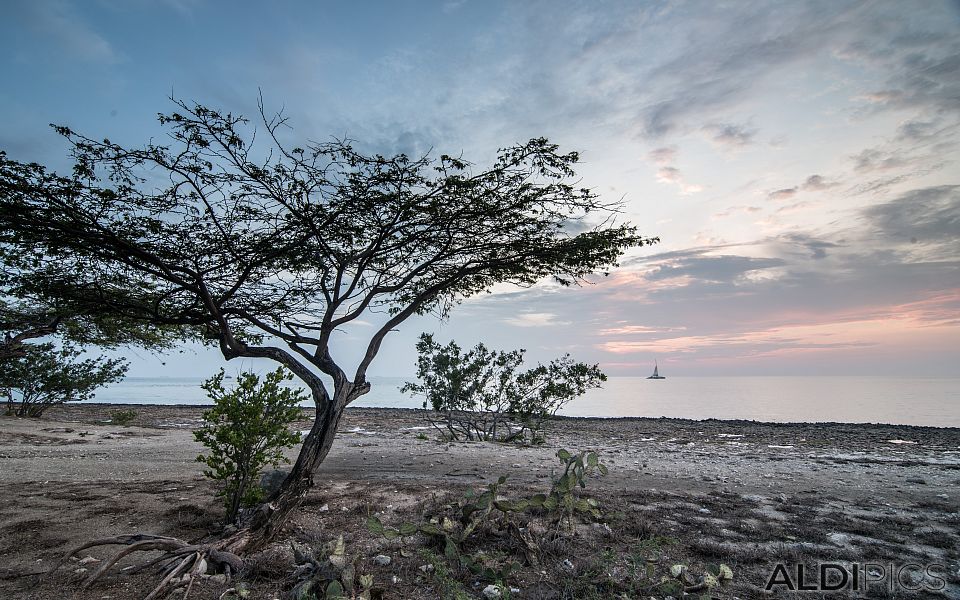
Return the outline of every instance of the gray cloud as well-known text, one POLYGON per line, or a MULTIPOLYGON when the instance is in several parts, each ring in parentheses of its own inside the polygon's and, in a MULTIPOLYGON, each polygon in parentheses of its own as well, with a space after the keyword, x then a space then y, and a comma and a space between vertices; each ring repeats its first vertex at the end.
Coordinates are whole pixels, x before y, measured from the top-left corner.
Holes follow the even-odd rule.
POLYGON ((665 166, 658 169, 657 175, 657 179, 663 182, 682 183, 682 178, 678 169, 670 166, 665 166))
POLYGON ((780 201, 787 200, 792 198, 796 195, 798 191, 798 187, 793 187, 789 188, 785 188, 773 191, 768 194, 768 199, 774 201, 780 201))
POLYGON ((785 241, 803 248, 809 252, 809 257, 816 260, 827 258, 827 250, 841 247, 841 244, 817 238, 809 234, 797 233, 792 233, 781 236, 785 241))
POLYGON ((839 183, 829 181, 820 175, 815 174, 808 177, 800 187, 803 191, 822 191, 839 185, 839 183))
POLYGON ((911 52, 902 57, 896 64, 897 72, 888 82, 889 87, 872 93, 867 97, 879 108, 927 108, 939 112, 960 113, 960 55, 958 43, 946 45, 951 54, 944 56, 937 56, 933 50, 926 52, 911 52))
POLYGON ((862 151, 858 154, 852 157, 854 164, 854 170, 860 173, 888 170, 899 168, 909 164, 909 159, 905 157, 900 150, 891 151, 887 151, 877 148, 870 148, 862 151))
POLYGON ((960 253, 960 185, 946 185, 917 189, 906 193, 889 202, 864 208, 862 214, 875 229, 882 235, 902 241, 926 243, 948 242, 955 253, 960 253))
POLYGON ((713 142, 722 146, 733 149, 743 147, 753 143, 758 130, 745 125, 714 123, 704 126, 704 130, 710 135, 713 142))
MULTIPOLYGON (((813 192, 826 190, 841 185, 837 182, 829 181, 820 175, 814 175, 810 176, 801 184, 787 188, 783 188, 769 192, 767 195, 768 200, 775 201, 784 201, 794 199, 800 191, 804 191, 813 192)), ((799 203, 791 206, 778 209, 778 212, 783 212, 789 209, 807 205, 804 203, 799 203)))
MULTIPOLYGON (((667 262, 663 262, 645 275, 646 279, 652 281, 680 277, 690 277, 701 283, 718 284, 733 284, 745 277, 748 273, 785 265, 783 260, 776 258, 757 258, 733 255, 722 255, 716 256, 694 251, 685 256, 676 256, 667 262)), ((658 256, 652 256, 649 261, 656 262, 658 256)))
POLYGON ((898 175, 887 177, 883 177, 859 183, 851 188, 850 193, 859 195, 866 194, 878 194, 885 193, 890 189, 900 184, 926 175, 943 167, 945 163, 941 163, 930 168, 912 171, 898 175))
POLYGON ((938 129, 938 124, 933 121, 929 121, 914 119, 901 124, 898 128, 898 132, 897 139, 909 141, 925 141, 935 136, 938 129))
POLYGON ((648 157, 651 161, 660 166, 666 166, 675 162, 677 153, 676 147, 660 147, 649 152, 648 157))

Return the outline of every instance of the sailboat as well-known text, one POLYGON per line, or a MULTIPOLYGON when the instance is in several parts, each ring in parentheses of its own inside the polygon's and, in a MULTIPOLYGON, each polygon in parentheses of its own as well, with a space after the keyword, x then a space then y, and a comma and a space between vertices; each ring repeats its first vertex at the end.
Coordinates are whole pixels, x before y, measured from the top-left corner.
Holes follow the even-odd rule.
POLYGON ((665 379, 665 377, 658 374, 658 366, 655 360, 655 367, 652 375, 646 378, 649 379, 665 379))

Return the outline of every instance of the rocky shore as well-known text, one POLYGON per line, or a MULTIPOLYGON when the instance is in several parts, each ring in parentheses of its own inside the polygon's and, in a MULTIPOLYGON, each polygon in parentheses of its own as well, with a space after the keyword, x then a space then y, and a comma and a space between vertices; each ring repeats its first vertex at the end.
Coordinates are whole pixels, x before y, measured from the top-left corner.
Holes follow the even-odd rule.
MULTIPOLYGON (((443 442, 418 411, 401 409, 348 409, 336 444, 316 477, 316 486, 285 539, 263 557, 249 584, 253 598, 279 598, 287 582, 289 541, 315 544, 341 533, 358 564, 375 577, 385 598, 436 598, 444 595, 435 575, 426 573, 423 554, 405 552, 364 529, 365 515, 376 514, 385 521, 410 519, 505 474, 504 495, 524 496, 548 489, 558 466, 557 449, 597 451, 610 474, 590 481, 583 494, 603 502, 605 517, 579 533, 577 552, 566 558, 577 585, 566 589, 546 565, 553 555, 545 548, 542 568, 527 568, 512 579, 517 589, 510 598, 564 598, 576 590, 595 589, 599 597, 618 597, 630 576, 626 571, 637 553, 659 569, 682 563, 694 570, 715 562, 730 565, 736 576, 715 597, 756 598, 777 563, 909 563, 943 565, 946 594, 956 594, 960 580, 960 429, 863 424, 777 424, 737 421, 658 419, 556 419, 548 424, 546 445, 533 447, 443 442)), ((0 418, 0 487, 7 509, 0 514, 0 598, 60 598, 65 585, 77 599, 134 598, 152 582, 146 575, 113 577, 86 592, 74 589, 84 567, 71 564, 46 577, 66 548, 88 539, 133 531, 147 531, 197 539, 218 534, 221 510, 195 458, 200 450, 190 431, 198 424, 202 407, 85 405, 58 406, 39 420, 0 418), (118 408, 132 408, 137 415, 127 428, 107 423, 118 408)), ((219 598, 224 589, 213 581, 192 591, 192 598, 219 598)), ((482 598, 483 587, 464 580, 465 592, 482 598)), ((928 597, 902 589, 895 597, 928 597)), ((823 597, 860 597, 852 590, 823 597)), ((309 428, 309 410, 298 427, 309 428)), ((643 597, 659 597, 648 585, 643 597)))

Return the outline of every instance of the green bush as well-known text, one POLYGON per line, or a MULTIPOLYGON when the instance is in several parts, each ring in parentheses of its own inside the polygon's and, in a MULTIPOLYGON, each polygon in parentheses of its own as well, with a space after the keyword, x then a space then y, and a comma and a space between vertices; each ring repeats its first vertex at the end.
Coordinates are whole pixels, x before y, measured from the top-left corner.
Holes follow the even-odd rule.
POLYGON ((505 441, 520 441, 529 437, 530 443, 544 443, 543 424, 569 401, 602 384, 607 379, 597 366, 574 361, 569 354, 526 370, 521 370, 526 350, 500 351, 490 350, 482 343, 465 352, 453 341, 444 346, 434 341, 432 335, 423 333, 416 347, 418 352, 417 376, 420 382, 406 382, 400 392, 423 396, 423 408, 431 408, 440 414, 440 419, 430 421, 449 439, 505 441))
POLYGON ((300 417, 299 403, 308 398, 302 390, 283 387, 282 382, 294 379, 283 367, 267 374, 262 382, 255 373, 246 372, 239 374, 234 390, 225 390, 223 370, 201 385, 216 406, 203 413, 203 425, 193 435, 210 450, 196 458, 208 467, 203 474, 222 483, 216 496, 224 498, 228 521, 234 521, 241 506, 252 506, 264 498, 257 479, 264 466, 290 462, 283 456, 283 449, 291 447, 300 441, 300 433, 289 431, 289 425, 300 417))
POLYGON ((133 420, 137 414, 133 409, 123 409, 112 412, 110 423, 123 426, 128 426, 133 420))
POLYGON ((78 346, 67 343, 22 344, 22 352, 16 355, 0 358, 0 392, 7 397, 7 414, 28 417, 41 417, 44 411, 54 405, 88 400, 94 397, 94 391, 102 386, 122 380, 127 368, 126 361, 122 359, 110 359, 102 356, 90 359, 78 360, 83 352, 78 346))

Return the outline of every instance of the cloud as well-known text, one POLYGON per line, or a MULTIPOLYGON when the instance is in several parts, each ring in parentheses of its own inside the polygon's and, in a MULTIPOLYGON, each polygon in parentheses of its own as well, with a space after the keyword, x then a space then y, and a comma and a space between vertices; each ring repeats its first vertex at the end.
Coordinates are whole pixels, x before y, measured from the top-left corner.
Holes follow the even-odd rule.
POLYGON ((456 11, 460 8, 465 4, 467 0, 448 0, 442 4, 442 12, 447 13, 452 13, 456 11))
POLYGON ((790 243, 801 246, 810 252, 809 257, 818 260, 826 258, 828 249, 832 249, 842 247, 841 244, 816 238, 808 234, 796 233, 790 233, 782 236, 782 239, 790 243))
POLYGON ((887 82, 887 87, 864 96, 876 109, 907 109, 924 108, 943 113, 960 113, 960 64, 960 52, 956 43, 943 45, 940 40, 930 39, 923 50, 918 51, 914 48, 893 60, 891 66, 895 72, 887 82), (937 55, 940 48, 952 53, 946 55, 937 55))
POLYGON ((923 177, 934 171, 942 168, 946 163, 941 163, 926 169, 920 169, 893 176, 878 178, 859 183, 852 187, 849 193, 856 195, 873 194, 879 194, 887 192, 889 188, 892 188, 911 180, 923 177))
POLYGON ((731 216, 735 212, 754 213, 762 211, 762 207, 742 205, 738 205, 736 206, 732 206, 720 212, 715 213, 713 216, 716 218, 723 218, 731 216))
POLYGON ((557 315, 552 313, 522 313, 512 317, 504 319, 505 323, 518 327, 541 327, 570 324, 569 322, 556 320, 557 315))
POLYGON ((936 122, 914 119, 900 124, 897 130, 898 134, 896 139, 910 141, 925 141, 935 136, 938 128, 936 122))
POLYGON ((798 191, 798 187, 794 187, 790 188, 785 188, 773 191, 768 194, 768 199, 774 201, 779 201, 788 200, 792 198, 796 195, 798 191))
MULTIPOLYGON (((687 256, 661 261, 652 269, 645 273, 644 278, 649 281, 680 278, 689 278, 701 283, 734 284, 756 271, 784 265, 784 260, 776 258, 760 258, 732 255, 709 255, 703 252, 692 252, 687 256)), ((656 257, 651 257, 651 262, 656 262, 656 257)))
POLYGON ((801 184, 800 189, 807 191, 822 191, 839 185, 839 183, 827 181, 823 176, 814 174, 808 177, 803 184, 801 184))
MULTIPOLYGON (((794 199, 800 191, 809 191, 813 192, 826 190, 841 185, 837 182, 830 182, 820 175, 815 175, 810 176, 801 184, 787 188, 783 188, 769 192, 767 195, 768 200, 773 201, 784 201, 794 199)), ((809 205, 809 203, 803 202, 789 206, 780 208, 777 212, 784 212, 809 205)))
POLYGON ((758 130, 745 125, 714 123, 706 125, 703 129, 709 134, 713 142, 728 149, 737 149, 752 144, 756 135, 758 130))
POLYGON ((648 159, 659 167, 656 174, 657 181, 661 183, 676 184, 683 195, 700 192, 703 188, 701 185, 688 183, 682 175, 679 169, 673 165, 677 158, 677 151, 675 147, 661 147, 651 151, 648 155, 648 159))
POLYGON ((960 187, 956 184, 916 189, 903 194, 890 202, 871 206, 863 209, 862 214, 879 234, 902 241, 909 241, 915 243, 948 243, 956 256, 957 244, 960 237, 960 187))
POLYGON ((677 151, 676 147, 661 147, 653 150, 648 154, 648 159, 660 166, 666 166, 676 162, 677 151))
POLYGON ((27 17, 33 28, 56 40, 69 56, 92 62, 115 63, 121 59, 109 42, 92 28, 64 2, 56 1, 27 3, 27 17))
POLYGON ((908 164, 909 160, 904 156, 900 150, 890 152, 882 150, 878 148, 870 148, 862 151, 858 154, 852 157, 854 161, 854 170, 860 173, 864 173, 878 170, 882 171, 900 168, 908 164))

